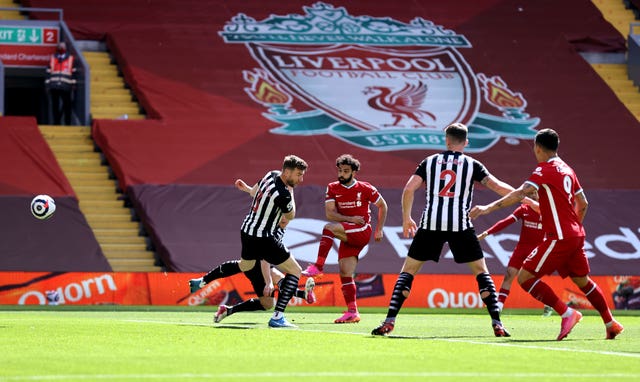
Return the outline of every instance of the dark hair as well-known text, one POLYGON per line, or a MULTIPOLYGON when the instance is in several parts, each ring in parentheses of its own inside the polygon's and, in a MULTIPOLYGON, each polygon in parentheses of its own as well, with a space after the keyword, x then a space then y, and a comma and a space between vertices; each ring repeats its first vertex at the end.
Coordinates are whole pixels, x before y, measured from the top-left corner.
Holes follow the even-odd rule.
POLYGON ((304 160, 299 157, 295 155, 289 155, 284 158, 283 166, 283 170, 286 169, 297 169, 305 171, 308 167, 308 165, 304 160))
POLYGON ((451 139, 458 143, 463 143, 467 140, 468 130, 467 126, 461 123, 452 123, 445 128, 445 134, 451 139))
POLYGON ((349 154, 344 154, 339 156, 336 160, 336 167, 338 167, 341 165, 348 165, 351 167, 352 171, 359 171, 360 166, 360 162, 351 155, 349 154))
POLYGON ((546 128, 537 132, 535 139, 535 143, 544 149, 553 152, 557 152, 559 145, 560 141, 559 136, 553 129, 546 128))

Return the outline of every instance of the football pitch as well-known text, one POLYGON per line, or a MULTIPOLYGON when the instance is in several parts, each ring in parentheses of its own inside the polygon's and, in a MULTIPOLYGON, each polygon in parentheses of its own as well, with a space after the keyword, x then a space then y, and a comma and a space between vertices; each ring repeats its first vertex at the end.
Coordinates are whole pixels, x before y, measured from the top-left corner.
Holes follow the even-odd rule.
POLYGON ((532 381, 637 381, 640 377, 640 315, 629 312, 613 312, 626 329, 616 340, 604 340, 605 332, 601 319, 592 311, 582 311, 586 315, 565 341, 555 341, 560 325, 559 316, 541 317, 541 311, 505 311, 502 320, 513 336, 509 338, 495 338, 485 310, 426 310, 406 309, 401 312, 394 331, 389 337, 372 337, 369 332, 384 318, 385 309, 361 309, 362 322, 355 324, 332 324, 342 311, 337 309, 305 307, 287 310, 287 317, 298 329, 269 329, 267 325, 271 312, 237 313, 216 324, 211 321, 215 307, 168 307, 80 306, 34 307, 0 306, 0 381, 300 381, 383 381, 426 380, 449 381, 469 380, 532 381))

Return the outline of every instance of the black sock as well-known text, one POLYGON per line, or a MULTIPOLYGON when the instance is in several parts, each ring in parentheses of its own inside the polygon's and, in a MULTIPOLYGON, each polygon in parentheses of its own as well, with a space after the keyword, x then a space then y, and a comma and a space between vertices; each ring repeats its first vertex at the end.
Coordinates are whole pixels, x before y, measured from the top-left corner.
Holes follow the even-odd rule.
MULTIPOLYGON (((296 289, 294 296, 299 298, 304 299, 306 298, 306 291, 302 289, 296 289)), ((278 289, 280 289, 284 278, 282 279, 280 279, 277 283, 278 289)), ((273 297, 273 294, 272 295, 273 297)))
POLYGON ((240 260, 235 260, 233 261, 228 261, 221 264, 207 273, 203 278, 204 282, 208 284, 209 283, 219 278, 228 277, 241 272, 239 266, 240 260))
POLYGON ((251 298, 253 299, 246 300, 229 308, 227 315, 231 315, 231 314, 239 312, 254 311, 266 310, 262 305, 259 299, 255 298, 251 298))
POLYGON ((275 311, 283 312, 296 291, 298 287, 299 278, 297 276, 290 274, 286 274, 280 285, 278 298, 276 304, 275 311))
POLYGON ((476 276, 480 294, 481 295, 486 292, 490 294, 482 299, 483 303, 484 302, 491 317, 495 321, 500 321, 500 313, 498 305, 498 300, 494 283, 489 273, 481 273, 476 276))
POLYGON ((414 276, 406 272, 402 272, 399 276, 394 287, 387 315, 387 319, 395 319, 399 312, 406 298, 403 292, 410 292, 411 287, 414 276))

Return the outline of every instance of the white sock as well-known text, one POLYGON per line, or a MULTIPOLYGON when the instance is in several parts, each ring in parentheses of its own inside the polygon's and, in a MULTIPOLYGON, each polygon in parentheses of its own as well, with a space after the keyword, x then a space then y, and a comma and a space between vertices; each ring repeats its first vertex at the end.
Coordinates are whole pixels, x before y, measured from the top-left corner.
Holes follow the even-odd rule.
POLYGON ((282 317, 284 316, 284 312, 274 311, 274 313, 272 317, 273 319, 278 320, 282 317))
POLYGON ((570 317, 573 313, 574 310, 572 308, 568 308, 567 311, 560 317, 565 318, 570 317))

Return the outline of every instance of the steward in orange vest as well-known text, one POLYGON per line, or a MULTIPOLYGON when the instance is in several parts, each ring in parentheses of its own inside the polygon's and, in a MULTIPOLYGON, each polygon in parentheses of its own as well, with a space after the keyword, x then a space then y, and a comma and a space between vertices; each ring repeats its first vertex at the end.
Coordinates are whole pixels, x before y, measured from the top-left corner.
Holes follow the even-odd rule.
POLYGON ((62 42, 58 44, 56 53, 51 56, 49 66, 47 69, 48 75, 45 84, 51 95, 51 107, 53 115, 54 124, 61 124, 63 114, 66 125, 70 125, 72 108, 71 99, 72 90, 75 83, 73 77, 74 67, 73 69, 74 58, 66 50, 66 44, 62 42))

